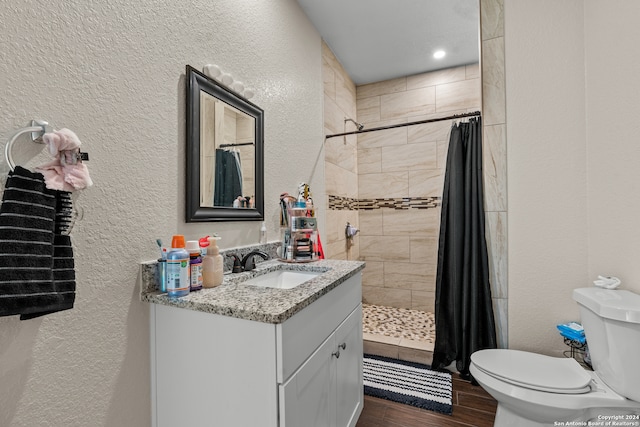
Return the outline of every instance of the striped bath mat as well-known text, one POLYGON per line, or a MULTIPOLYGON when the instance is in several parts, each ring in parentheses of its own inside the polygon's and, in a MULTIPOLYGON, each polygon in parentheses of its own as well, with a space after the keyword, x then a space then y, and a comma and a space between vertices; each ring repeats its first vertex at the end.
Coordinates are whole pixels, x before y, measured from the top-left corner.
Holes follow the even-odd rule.
POLYGON ((452 381, 450 373, 430 370, 430 366, 377 356, 364 354, 363 364, 364 394, 450 415, 452 411, 452 381))

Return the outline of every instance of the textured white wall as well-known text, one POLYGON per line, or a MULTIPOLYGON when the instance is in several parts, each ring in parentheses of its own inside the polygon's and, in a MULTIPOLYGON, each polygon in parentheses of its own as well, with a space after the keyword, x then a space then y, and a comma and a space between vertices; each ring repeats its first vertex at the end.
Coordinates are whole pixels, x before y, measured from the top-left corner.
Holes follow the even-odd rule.
POLYGON ((589 278, 593 279, 599 274, 620 276, 624 288, 640 293, 640 132, 640 107, 638 73, 640 69, 640 57, 635 53, 640 35, 637 19, 640 14, 640 3, 626 0, 585 1, 585 40, 587 107, 588 194, 589 229, 589 278))
MULTIPOLYGON (((231 0, 181 2, 162 0, 139 2, 122 1, 88 2, 81 0, 13 0, 0 3, 0 134, 4 140, 15 130, 37 117, 76 131, 92 158, 88 164, 96 186, 80 195, 78 204, 84 208, 85 216, 72 233, 76 253, 78 288, 75 309, 22 323, 16 317, 0 318, 0 426, 144 426, 150 423, 148 307, 138 302, 138 262, 156 257, 155 238, 167 240, 178 231, 192 238, 218 231, 223 236, 222 248, 258 242, 260 224, 251 222, 188 224, 184 223, 184 64, 198 68, 214 62, 256 91, 253 101, 265 110, 266 216, 269 240, 277 239, 278 197, 281 191, 295 192, 299 180, 310 182, 321 215, 325 207, 324 193, 321 52, 321 40, 294 0, 263 1, 231 0)), ((25 139, 18 142, 15 157, 23 165, 35 152, 25 139)), ((206 355, 195 355, 185 363, 206 362, 206 355)), ((5 176, 9 168, 2 162, 0 176, 5 176)))
POLYGON ((557 355, 565 348, 555 328, 556 323, 578 319, 578 309, 571 297, 574 288, 588 285, 587 264, 586 146, 583 2, 579 0, 558 2, 551 0, 533 2, 525 0, 506 0, 504 5, 505 17, 505 56, 506 78, 508 187, 509 347, 557 355))

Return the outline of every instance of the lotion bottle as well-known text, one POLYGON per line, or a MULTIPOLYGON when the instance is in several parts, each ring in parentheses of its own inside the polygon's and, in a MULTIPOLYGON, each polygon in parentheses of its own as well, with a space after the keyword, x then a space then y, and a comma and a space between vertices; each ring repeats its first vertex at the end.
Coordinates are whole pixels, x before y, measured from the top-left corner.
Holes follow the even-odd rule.
POLYGON ((207 252, 207 255, 203 257, 202 261, 203 271, 203 288, 212 288, 220 285, 223 281, 223 257, 220 255, 217 241, 221 238, 217 237, 208 237, 209 245, 207 252))

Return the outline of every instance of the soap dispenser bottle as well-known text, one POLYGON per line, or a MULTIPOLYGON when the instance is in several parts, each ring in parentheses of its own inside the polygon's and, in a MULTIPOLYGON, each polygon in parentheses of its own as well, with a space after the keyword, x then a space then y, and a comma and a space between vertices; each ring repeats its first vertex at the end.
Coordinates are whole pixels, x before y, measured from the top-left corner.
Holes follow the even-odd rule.
POLYGON ((203 257, 202 261, 203 271, 203 288, 212 288, 220 285, 223 281, 223 257, 220 255, 217 241, 221 238, 217 237, 208 237, 209 245, 207 252, 207 255, 203 257))

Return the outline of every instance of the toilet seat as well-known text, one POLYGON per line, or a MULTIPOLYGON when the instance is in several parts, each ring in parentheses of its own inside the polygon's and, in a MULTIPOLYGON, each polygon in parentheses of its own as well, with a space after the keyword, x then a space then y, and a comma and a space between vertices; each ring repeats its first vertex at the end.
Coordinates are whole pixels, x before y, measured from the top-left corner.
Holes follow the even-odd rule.
POLYGON ((559 358, 521 351, 504 349, 492 349, 479 351, 472 354, 471 361, 481 371, 499 380, 521 387, 544 392, 564 394, 582 394, 591 391, 590 383, 592 378, 573 358, 559 358))

